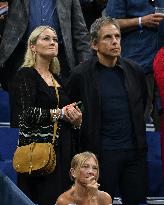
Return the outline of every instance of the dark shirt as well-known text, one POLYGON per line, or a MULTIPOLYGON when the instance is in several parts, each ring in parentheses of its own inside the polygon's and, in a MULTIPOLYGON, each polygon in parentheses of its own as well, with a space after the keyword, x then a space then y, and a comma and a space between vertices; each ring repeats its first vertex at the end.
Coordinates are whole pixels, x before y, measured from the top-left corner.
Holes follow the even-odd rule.
POLYGON ((61 33, 59 21, 57 11, 56 4, 56 0, 30 0, 29 18, 29 23, 27 33, 28 36, 37 26, 44 25, 48 25, 56 30, 59 40, 61 40, 61 33))
POLYGON ((126 89, 124 85, 124 75, 122 69, 118 66, 113 67, 115 68, 110 68, 99 64, 100 72, 100 88, 101 98, 102 118, 101 133, 102 145, 102 149, 107 150, 123 150, 132 149, 134 148, 133 141, 134 134, 131 116, 129 106, 128 94, 126 89))
POLYGON ((80 0, 80 2, 83 14, 88 30, 89 30, 91 25, 95 20, 95 19, 99 18, 102 14, 101 13, 103 9, 102 5, 96 0, 80 0))

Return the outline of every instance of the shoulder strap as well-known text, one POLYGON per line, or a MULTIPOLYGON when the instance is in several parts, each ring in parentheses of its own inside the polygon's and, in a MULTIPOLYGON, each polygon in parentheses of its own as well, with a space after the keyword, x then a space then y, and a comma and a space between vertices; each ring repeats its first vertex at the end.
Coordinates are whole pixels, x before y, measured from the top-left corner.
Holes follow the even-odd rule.
MULTIPOLYGON (((52 74, 52 79, 54 86, 57 99, 57 108, 56 106, 57 110, 59 106, 59 95, 56 83, 56 81, 53 76, 52 74)), ((58 126, 58 122, 57 120, 54 124, 54 132, 52 142, 54 144, 57 131, 58 126)))

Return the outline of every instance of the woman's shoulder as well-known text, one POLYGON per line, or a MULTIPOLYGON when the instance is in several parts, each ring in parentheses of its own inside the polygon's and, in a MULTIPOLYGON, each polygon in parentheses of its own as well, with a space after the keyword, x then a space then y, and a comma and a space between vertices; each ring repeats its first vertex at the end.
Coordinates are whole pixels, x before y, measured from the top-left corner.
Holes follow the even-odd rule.
POLYGON ((102 205, 108 205, 112 204, 112 199, 110 195, 106 192, 102 191, 99 191, 99 197, 102 205))
POLYGON ((71 189, 69 189, 69 190, 65 192, 59 196, 56 202, 56 205, 66 205, 70 204, 71 198, 71 189))
POLYGON ((32 81, 32 80, 36 80, 38 77, 36 70, 32 67, 20 67, 17 71, 16 75, 15 76, 16 79, 24 79, 32 81))
POLYGON ((32 74, 34 75, 36 73, 34 68, 32 67, 20 67, 17 72, 17 74, 31 75, 29 74, 33 75, 32 74))

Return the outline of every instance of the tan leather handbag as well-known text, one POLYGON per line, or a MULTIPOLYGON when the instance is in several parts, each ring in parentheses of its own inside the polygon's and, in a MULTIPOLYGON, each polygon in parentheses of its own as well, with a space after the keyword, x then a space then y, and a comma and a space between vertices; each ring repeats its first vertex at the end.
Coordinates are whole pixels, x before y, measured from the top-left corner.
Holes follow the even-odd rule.
POLYGON ((51 173, 54 171, 56 164, 56 157, 54 149, 52 144, 50 143, 36 143, 34 142, 28 145, 17 147, 17 148, 14 154, 13 161, 13 166, 16 172, 20 173, 36 175, 46 175, 51 173))

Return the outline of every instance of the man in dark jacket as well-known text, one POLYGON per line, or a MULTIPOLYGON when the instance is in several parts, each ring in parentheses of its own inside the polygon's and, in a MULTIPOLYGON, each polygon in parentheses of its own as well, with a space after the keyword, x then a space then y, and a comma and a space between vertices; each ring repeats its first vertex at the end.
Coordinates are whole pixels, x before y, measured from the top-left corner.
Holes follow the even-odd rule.
POLYGON ((88 33, 84 19, 82 13, 80 5, 79 0, 16 0, 12 0, 9 10, 8 16, 3 34, 2 40, 0 46, 0 64, 3 68, 0 74, 0 81, 3 85, 6 90, 8 87, 8 80, 9 84, 12 78, 16 71, 23 62, 26 45, 29 34, 38 26, 43 25, 48 25, 52 27, 57 31, 59 43, 59 59, 61 66, 61 73, 63 80, 67 79, 72 68, 79 63, 84 61, 88 58, 90 54, 89 45, 89 38, 88 33))
POLYGON ((146 96, 147 96, 145 79, 142 70, 138 64, 126 59, 120 58, 121 47, 120 44, 121 37, 120 32, 120 28, 116 21, 108 17, 101 17, 93 23, 90 30, 91 40, 91 45, 97 56, 87 62, 77 66, 71 75, 68 84, 68 92, 73 101, 77 101, 82 100, 84 108, 80 142, 81 150, 88 150, 94 152, 99 156, 100 164, 100 183, 103 190, 109 193, 112 197, 116 196, 118 187, 124 204, 129 205, 138 205, 140 201, 144 200, 147 192, 147 166, 146 159, 147 147, 145 133, 144 113, 146 105, 146 96))

